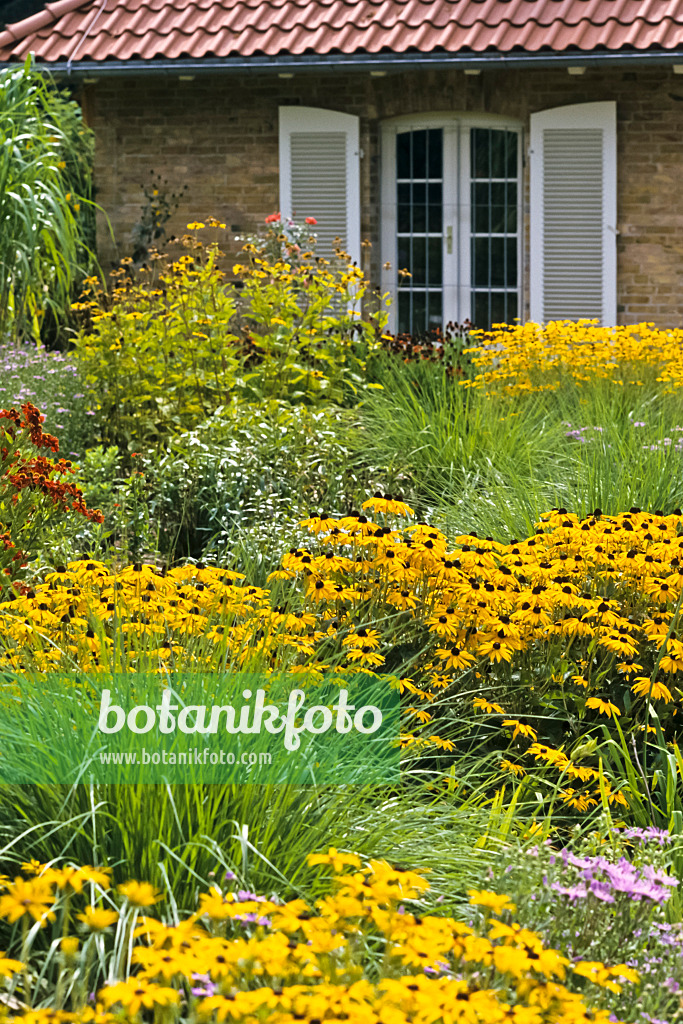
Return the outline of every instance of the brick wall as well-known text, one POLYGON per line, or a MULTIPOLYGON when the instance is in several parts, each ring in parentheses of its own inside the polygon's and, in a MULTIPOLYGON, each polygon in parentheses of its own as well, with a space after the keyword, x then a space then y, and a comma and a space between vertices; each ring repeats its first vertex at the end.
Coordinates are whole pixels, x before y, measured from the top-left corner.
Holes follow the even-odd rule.
MULTIPOLYGON (((649 319, 662 326, 683 326, 683 187, 683 80, 668 69, 601 70, 588 68, 583 76, 570 76, 566 70, 490 70, 473 77, 456 70, 403 72, 376 79, 367 73, 302 73, 284 81, 273 74, 197 76, 193 81, 181 81, 174 75, 101 79, 84 87, 84 112, 97 137, 96 164, 97 198, 110 217, 121 256, 130 252, 130 231, 139 214, 142 198, 141 184, 150 180, 150 170, 162 173, 171 191, 190 186, 170 229, 180 234, 188 221, 213 215, 226 222, 231 233, 254 230, 267 214, 278 208, 278 105, 295 103, 344 111, 361 116, 362 236, 373 243, 363 257, 374 282, 379 282, 379 127, 384 117, 433 111, 483 112, 519 118, 528 127, 529 113, 565 104, 613 99, 618 103, 618 306, 620 323, 649 319)), ((101 222, 99 240, 103 266, 112 262, 116 252, 101 222)), ((524 292, 528 297, 528 249, 524 292)))

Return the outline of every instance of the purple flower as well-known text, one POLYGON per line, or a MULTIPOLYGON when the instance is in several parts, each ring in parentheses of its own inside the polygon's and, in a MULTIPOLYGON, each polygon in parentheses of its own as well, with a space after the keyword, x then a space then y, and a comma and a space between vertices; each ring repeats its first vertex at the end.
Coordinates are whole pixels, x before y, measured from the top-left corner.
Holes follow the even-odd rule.
POLYGON ((572 438, 582 443, 587 443, 588 439, 583 436, 583 432, 588 428, 583 427, 577 429, 571 430, 566 432, 565 436, 572 438))
POLYGON ((234 916, 233 920, 241 922, 245 924, 254 924, 266 927, 271 927, 271 921, 269 918, 261 916, 254 912, 249 912, 249 913, 234 916))
POLYGON ((430 975, 434 975, 445 972, 450 971, 450 965, 446 962, 437 960, 435 961, 436 967, 429 966, 424 968, 425 973, 430 975))
POLYGON ((646 842, 651 841, 656 842, 661 846, 665 845, 673 840, 667 829, 658 829, 654 825, 644 829, 632 827, 624 830, 622 834, 624 839, 637 839, 646 842))
POLYGON ((237 896, 238 902, 246 902, 250 901, 265 902, 265 897, 252 893, 247 890, 238 890, 237 896))
POLYGON ((192 996, 206 997, 215 995, 218 990, 218 985, 212 981, 209 973, 203 974, 193 972, 191 976, 194 981, 203 983, 190 989, 192 996))
MULTIPOLYGON (((573 885, 564 885, 555 881, 551 887, 556 891, 574 901, 591 895, 602 902, 615 903, 615 894, 621 893, 636 902, 647 900, 660 904, 669 899, 671 894, 670 890, 678 884, 677 880, 663 871, 650 866, 638 868, 622 857, 617 863, 612 863, 603 857, 578 857, 569 850, 562 849, 560 856, 565 865, 577 869, 581 880, 573 885)), ((658 832, 657 841, 662 838, 658 832)))
POLYGON ((587 897, 587 890, 585 885, 579 884, 573 886, 567 887, 562 886, 559 882, 554 882, 551 887, 552 889, 574 901, 587 897))
POLYGON ((590 884, 590 892, 600 901, 608 903, 614 903, 615 899, 611 893, 609 885, 606 883, 593 879, 590 884))

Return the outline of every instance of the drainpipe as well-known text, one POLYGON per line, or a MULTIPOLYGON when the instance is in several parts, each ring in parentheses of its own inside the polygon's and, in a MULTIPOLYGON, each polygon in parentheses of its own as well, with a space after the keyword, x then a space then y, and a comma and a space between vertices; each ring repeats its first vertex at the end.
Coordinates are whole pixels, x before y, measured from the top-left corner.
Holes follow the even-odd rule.
POLYGON ((66 63, 66 72, 70 77, 72 68, 72 63, 81 47, 103 12, 107 4, 107 0, 101 0, 100 6, 76 43, 69 56, 66 63))

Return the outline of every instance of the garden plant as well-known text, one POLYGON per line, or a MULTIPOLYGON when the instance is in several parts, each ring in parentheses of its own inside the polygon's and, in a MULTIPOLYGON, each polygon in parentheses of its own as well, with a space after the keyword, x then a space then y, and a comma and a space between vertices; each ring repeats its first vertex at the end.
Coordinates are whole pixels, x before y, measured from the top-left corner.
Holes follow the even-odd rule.
POLYGON ((83 123, 79 107, 46 82, 28 57, 25 65, 0 72, 0 283, 0 344, 6 337, 39 339, 50 320, 53 333, 71 319, 69 306, 76 286, 86 275, 93 261, 94 228, 92 194, 92 158, 94 145, 92 133, 83 123))
MULTIPOLYGON (((344 252, 327 261, 316 254, 315 221, 289 222, 272 213, 233 263, 225 255, 225 225, 214 219, 193 222, 174 253, 122 261, 108 290, 88 272, 74 310, 80 324, 61 354, 18 340, 17 295, 30 313, 34 266, 6 270, 0 423, 0 748, 29 779, 37 757, 57 765, 35 731, 17 754, 18 707, 48 697, 58 745, 66 747, 78 713, 96 715, 104 687, 123 678, 133 698, 142 672, 162 695, 184 674, 254 680, 271 694, 282 679, 311 697, 362 679, 398 696, 400 773, 392 783, 259 782, 257 770, 215 783, 196 773, 151 784, 99 779, 85 765, 71 778, 18 782, 0 763, 0 1020, 42 1022, 277 1022, 578 1024, 583 1021, 670 1024, 683 1020, 683 789, 679 723, 683 714, 683 333, 647 324, 606 328, 590 322, 451 327, 428 338, 395 338, 387 332, 387 306, 344 252)), ((42 261, 40 272, 57 304, 66 302, 68 279, 42 261)), ((75 215, 63 195, 61 217, 75 215)))

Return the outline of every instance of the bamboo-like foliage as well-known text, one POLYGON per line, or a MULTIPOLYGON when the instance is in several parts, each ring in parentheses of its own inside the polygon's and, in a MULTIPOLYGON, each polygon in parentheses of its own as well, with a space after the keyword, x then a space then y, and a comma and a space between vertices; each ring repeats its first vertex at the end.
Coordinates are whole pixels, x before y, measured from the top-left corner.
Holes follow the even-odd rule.
POLYGON ((39 337, 41 322, 48 309, 57 322, 62 321, 71 301, 73 284, 92 258, 88 242, 88 219, 84 210, 93 206, 89 198, 91 175, 88 156, 92 151, 91 132, 83 125, 77 104, 65 101, 36 69, 29 57, 23 66, 0 72, 0 338, 39 337))

